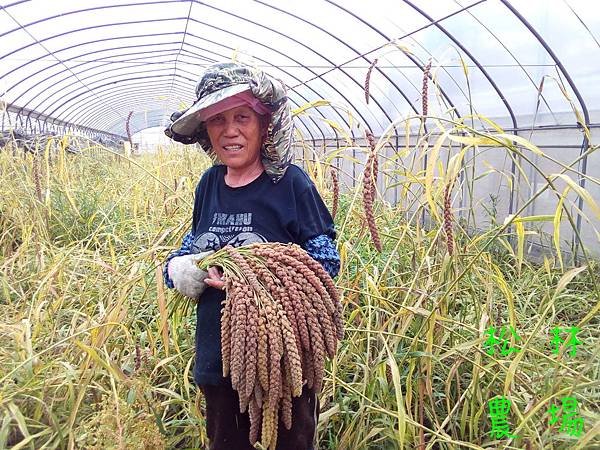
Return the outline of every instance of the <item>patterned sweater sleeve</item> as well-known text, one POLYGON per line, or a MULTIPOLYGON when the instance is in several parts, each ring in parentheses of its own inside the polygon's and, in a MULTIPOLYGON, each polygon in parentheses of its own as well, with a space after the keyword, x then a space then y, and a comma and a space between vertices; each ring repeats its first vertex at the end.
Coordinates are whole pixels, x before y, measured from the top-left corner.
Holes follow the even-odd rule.
POLYGON ((311 257, 320 263, 333 279, 338 274, 340 267, 340 257, 333 240, 327 235, 323 234, 309 239, 301 245, 311 257))
POLYGON ((174 288, 173 283, 169 276, 168 271, 168 266, 170 261, 175 257, 181 256, 188 255, 192 253, 191 249, 194 241, 194 236, 190 230, 184 237, 180 248, 170 253, 166 259, 163 269, 163 276, 165 284, 168 288, 174 288))

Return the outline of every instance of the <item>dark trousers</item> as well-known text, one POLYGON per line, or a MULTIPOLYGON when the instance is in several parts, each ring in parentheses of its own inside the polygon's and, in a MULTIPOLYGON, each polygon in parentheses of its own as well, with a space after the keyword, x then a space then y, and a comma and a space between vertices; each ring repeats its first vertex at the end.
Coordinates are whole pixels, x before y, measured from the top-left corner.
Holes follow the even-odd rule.
MULTIPOLYGON (((240 413, 239 406, 239 399, 236 391, 229 385, 203 385, 199 387, 205 396, 207 432, 210 444, 209 450, 255 450, 249 442, 249 429, 250 425, 248 413, 240 413)), ((301 396, 292 399, 292 428, 288 431, 280 420, 278 427, 278 436, 276 450, 314 450, 314 444, 316 436, 316 428, 319 412, 319 404, 317 395, 305 387, 301 396)))

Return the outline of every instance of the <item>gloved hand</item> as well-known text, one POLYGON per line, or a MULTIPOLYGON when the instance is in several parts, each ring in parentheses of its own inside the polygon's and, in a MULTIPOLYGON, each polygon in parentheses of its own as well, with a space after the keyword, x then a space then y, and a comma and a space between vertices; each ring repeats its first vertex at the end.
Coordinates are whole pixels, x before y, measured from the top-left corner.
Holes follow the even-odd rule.
POLYGON ((207 286, 203 280, 208 277, 208 272, 198 268, 197 263, 205 257, 215 252, 211 250, 205 252, 175 257, 171 259, 167 268, 169 276, 173 282, 174 287, 182 294, 191 298, 198 299, 207 286))

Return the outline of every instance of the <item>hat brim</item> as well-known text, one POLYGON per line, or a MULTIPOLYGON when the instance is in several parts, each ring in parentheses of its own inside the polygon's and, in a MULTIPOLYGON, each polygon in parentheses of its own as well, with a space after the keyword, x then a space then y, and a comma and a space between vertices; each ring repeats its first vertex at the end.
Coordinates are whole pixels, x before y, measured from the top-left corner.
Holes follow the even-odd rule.
POLYGON ((192 136, 197 130, 200 123, 202 122, 198 116, 198 112, 227 98, 250 89, 249 84, 245 83, 227 87, 214 92, 202 98, 188 109, 185 113, 172 124, 171 128, 175 133, 186 136, 192 136))

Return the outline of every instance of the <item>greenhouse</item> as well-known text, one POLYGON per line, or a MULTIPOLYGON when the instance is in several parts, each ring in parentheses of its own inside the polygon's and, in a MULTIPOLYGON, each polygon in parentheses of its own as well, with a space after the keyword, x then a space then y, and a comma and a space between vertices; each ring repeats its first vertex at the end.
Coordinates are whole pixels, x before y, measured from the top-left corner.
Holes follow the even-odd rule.
POLYGON ((600 10, 584 0, 349 0, 276 1, 272 0, 87 0, 13 0, 0 3, 0 449, 266 449, 273 450, 600 449, 600 10))

